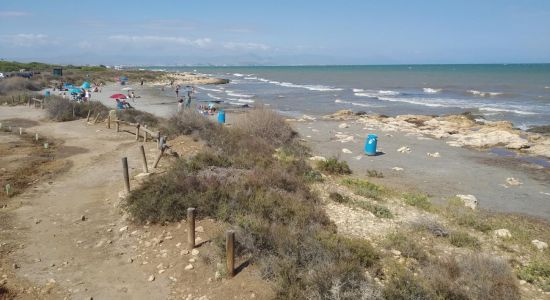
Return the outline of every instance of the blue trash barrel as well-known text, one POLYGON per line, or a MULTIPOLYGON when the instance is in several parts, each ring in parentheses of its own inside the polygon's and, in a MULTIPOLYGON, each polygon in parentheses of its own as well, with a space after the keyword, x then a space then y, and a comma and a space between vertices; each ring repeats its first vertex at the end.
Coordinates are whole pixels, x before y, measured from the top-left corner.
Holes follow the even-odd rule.
POLYGON ((377 151, 377 135, 373 134, 369 134, 366 140, 365 147, 365 153, 370 156, 376 155, 377 151))
POLYGON ((50 91, 48 90, 46 91, 45 91, 44 95, 47 97, 51 96, 50 95, 50 91))
POLYGON ((224 110, 220 110, 218 113, 218 123, 223 124, 225 123, 225 112, 224 110))

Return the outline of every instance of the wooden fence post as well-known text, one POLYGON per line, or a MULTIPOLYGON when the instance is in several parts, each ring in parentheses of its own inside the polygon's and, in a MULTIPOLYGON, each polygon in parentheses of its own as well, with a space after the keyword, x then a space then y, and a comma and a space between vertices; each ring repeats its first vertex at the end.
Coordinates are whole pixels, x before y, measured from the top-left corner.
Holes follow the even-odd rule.
POLYGON ((120 123, 117 119, 115 122, 116 122, 116 132, 120 132, 120 123))
POLYGON ((23 128, 20 127, 19 130, 19 134, 22 135, 23 133, 23 128))
POLYGON ((192 250, 195 246, 195 208, 188 208, 187 211, 188 232, 188 246, 189 250, 192 250))
POLYGON ((234 251, 235 247, 234 240, 235 236, 235 232, 232 230, 228 230, 226 233, 226 265, 227 273, 230 278, 234 276, 234 272, 235 272, 234 268, 235 262, 234 263, 235 255, 234 251))
POLYGON ((153 168, 156 168, 166 148, 167 147, 162 147, 162 148, 159 153, 157 157, 153 166, 153 168))
POLYGON ((136 127, 136 141, 139 141, 140 128, 140 124, 137 124, 136 127))
POLYGON ((143 141, 146 142, 147 142, 147 135, 148 135, 147 131, 147 127, 148 126, 144 125, 144 137, 143 141))
POLYGON ((109 112, 107 119, 107 129, 110 129, 111 127, 111 117, 109 112))
POLYGON ((93 123, 96 124, 98 119, 99 119, 101 113, 98 113, 95 118, 93 123))
POLYGON ((142 157, 143 171, 144 173, 148 173, 148 169, 146 156, 145 152, 144 147, 143 145, 140 145, 140 148, 142 157))
POLYGON ((126 190, 128 192, 130 192, 130 186, 129 177, 128 164, 127 157, 124 157, 122 158, 123 174, 126 190))
POLYGON ((90 118, 91 110, 89 110, 87 116, 86 122, 89 122, 90 118))

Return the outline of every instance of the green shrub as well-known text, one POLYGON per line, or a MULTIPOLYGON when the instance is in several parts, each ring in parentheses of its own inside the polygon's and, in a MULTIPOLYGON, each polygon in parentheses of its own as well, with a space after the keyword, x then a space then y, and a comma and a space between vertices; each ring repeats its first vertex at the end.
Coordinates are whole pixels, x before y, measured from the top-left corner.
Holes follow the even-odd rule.
POLYGON ((406 204, 428 211, 432 208, 432 205, 427 195, 415 193, 405 193, 404 195, 403 193, 403 198, 406 204))
POLYGON ((547 292, 550 291, 550 263, 546 257, 541 258, 543 259, 537 258, 533 259, 527 266, 521 267, 518 273, 519 278, 533 284, 535 284, 547 292))
POLYGON ((382 200, 383 194, 383 189, 382 187, 372 183, 365 180, 348 178, 342 180, 342 184, 346 186, 351 188, 353 192, 357 195, 369 198, 376 200, 382 200))
POLYGON ((319 161, 317 163, 317 168, 322 171, 330 174, 343 175, 351 174, 352 172, 349 166, 346 161, 341 161, 336 158, 337 157, 333 157, 325 160, 319 161))
POLYGON ((450 243, 454 246, 459 247, 463 247, 478 248, 480 247, 480 243, 478 239, 477 238, 472 236, 465 232, 459 231, 454 231, 449 234, 448 238, 450 243))
POLYGON ((393 218, 393 215, 391 211, 386 207, 382 205, 374 203, 370 203, 365 201, 354 201, 353 204, 368 211, 375 215, 376 217, 383 218, 393 218))
POLYGON ((424 276, 429 283, 436 294, 438 299, 485 299, 492 300, 507 299, 512 300, 521 299, 520 294, 516 279, 511 269, 503 259, 476 254, 456 257, 448 257, 431 263, 424 271, 424 276))
POLYGON ((389 279, 385 286, 384 285, 383 294, 385 299, 400 300, 407 300, 416 299, 420 300, 437 299, 436 295, 425 280, 418 276, 414 276, 412 272, 401 266, 397 266, 390 270, 389 279))
POLYGON ((394 232, 387 235, 384 242, 384 246, 389 249, 394 249, 400 251, 402 256, 415 259, 418 261, 423 261, 427 260, 428 256, 425 250, 414 239, 411 234, 408 234, 400 232, 394 232))
POLYGON ((329 199, 338 203, 348 203, 352 200, 348 197, 343 196, 339 193, 335 192, 331 192, 329 195, 329 199))
POLYGON ((375 170, 367 170, 367 176, 370 177, 378 178, 382 178, 384 177, 383 173, 375 170))

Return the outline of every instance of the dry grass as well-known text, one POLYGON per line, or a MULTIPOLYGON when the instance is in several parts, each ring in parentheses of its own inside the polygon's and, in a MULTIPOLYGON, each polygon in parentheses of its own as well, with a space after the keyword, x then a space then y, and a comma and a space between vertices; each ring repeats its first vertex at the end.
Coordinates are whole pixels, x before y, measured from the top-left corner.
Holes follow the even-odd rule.
POLYGON ((251 138, 260 138, 277 147, 279 147, 286 144, 294 138, 296 134, 281 115, 272 110, 261 107, 252 110, 245 114, 240 118, 239 118, 235 124, 235 128, 251 138))
POLYGON ((105 118, 110 110, 100 102, 96 101, 90 101, 81 103, 73 101, 56 96, 50 96, 45 103, 45 107, 49 117, 53 120, 62 122, 65 121, 70 121, 87 117, 89 110, 91 113, 91 117, 94 117, 98 113, 105 118))
POLYGON ((42 89, 44 85, 40 82, 36 80, 23 78, 19 77, 11 77, 0 80, 0 95, 6 95, 15 93, 19 92, 30 91, 38 91, 42 89))

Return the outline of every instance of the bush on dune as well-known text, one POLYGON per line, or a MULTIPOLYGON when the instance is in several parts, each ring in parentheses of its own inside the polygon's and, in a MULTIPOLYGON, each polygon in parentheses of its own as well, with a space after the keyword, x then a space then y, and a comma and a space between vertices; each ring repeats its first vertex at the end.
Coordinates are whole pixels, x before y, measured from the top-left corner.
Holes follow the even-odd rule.
POLYGON ((13 93, 31 91, 39 91, 44 87, 41 83, 35 80, 18 77, 11 77, 1 80, 0 81, 0 95, 5 95, 13 93))
POLYGON ((324 212, 319 198, 311 192, 305 178, 312 170, 304 160, 304 148, 295 140, 294 135, 286 123, 275 120, 273 115, 265 111, 253 112, 270 118, 254 116, 247 120, 246 128, 241 125, 231 128, 218 125, 193 112, 187 112, 171 118, 168 122, 172 134, 195 134, 206 142, 208 150, 188 160, 178 160, 167 173, 152 179, 131 193, 123 205, 136 221, 157 223, 177 221, 184 219, 187 207, 196 207, 199 217, 210 217, 232 224, 237 230, 238 253, 251 255, 253 261, 260 267, 263 277, 274 283, 278 299, 359 299, 365 295, 373 295, 372 299, 381 296, 364 274, 365 268, 372 266, 378 259, 379 255, 367 241, 344 238, 335 234, 335 226, 324 212))
POLYGON ((117 110, 117 119, 125 121, 132 123, 138 123, 144 125, 155 127, 159 124, 159 119, 152 114, 147 112, 134 109, 126 109, 122 110, 117 110))
POLYGON ((90 101, 81 103, 73 101, 56 96, 51 96, 45 101, 45 106, 48 116, 53 120, 61 122, 66 121, 70 121, 87 117, 89 111, 93 116, 99 113, 101 115, 106 116, 110 110, 101 103, 97 101, 90 101))

